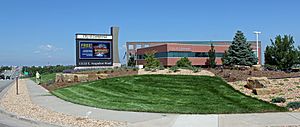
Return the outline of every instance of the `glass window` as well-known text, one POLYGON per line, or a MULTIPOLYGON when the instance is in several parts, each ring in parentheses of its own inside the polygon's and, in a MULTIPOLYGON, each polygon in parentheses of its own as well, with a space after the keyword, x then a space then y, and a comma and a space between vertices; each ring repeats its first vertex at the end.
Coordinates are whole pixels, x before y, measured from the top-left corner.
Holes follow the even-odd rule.
POLYGON ((134 50, 134 46, 132 45, 128 45, 128 49, 132 50, 133 48, 134 50))
POLYGON ((141 44, 137 44, 136 47, 136 49, 142 48, 142 45, 141 44))

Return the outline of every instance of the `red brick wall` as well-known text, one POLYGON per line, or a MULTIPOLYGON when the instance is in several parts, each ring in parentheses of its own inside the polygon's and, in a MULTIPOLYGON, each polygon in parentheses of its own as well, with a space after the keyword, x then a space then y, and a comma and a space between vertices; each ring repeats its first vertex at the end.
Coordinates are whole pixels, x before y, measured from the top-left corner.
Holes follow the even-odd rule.
MULTIPOLYGON (((142 48, 137 50, 137 54, 140 55, 145 54, 145 52, 151 51, 162 52, 177 51, 196 52, 207 52, 211 49, 210 45, 201 45, 183 44, 177 44, 167 43, 169 44, 164 44, 146 48, 142 48)), ((172 66, 176 64, 176 62, 181 58, 175 58, 169 57, 171 58, 161 58, 159 59, 164 66, 172 66)), ((208 58, 202 57, 203 58, 189 57, 189 59, 192 63, 192 65, 206 65, 206 62, 208 58)), ((221 52, 224 53, 229 47, 229 45, 215 45, 215 51, 221 53, 221 52)), ((216 58, 216 63, 219 65, 223 64, 222 63, 221 58, 216 58)), ((142 63, 144 66, 145 62, 144 60, 139 60, 138 59, 137 64, 141 65, 142 63)), ((259 64, 261 60, 261 51, 259 47, 259 64)), ((256 50, 256 46, 257 45, 253 44, 250 46, 255 49, 253 50, 256 50)))

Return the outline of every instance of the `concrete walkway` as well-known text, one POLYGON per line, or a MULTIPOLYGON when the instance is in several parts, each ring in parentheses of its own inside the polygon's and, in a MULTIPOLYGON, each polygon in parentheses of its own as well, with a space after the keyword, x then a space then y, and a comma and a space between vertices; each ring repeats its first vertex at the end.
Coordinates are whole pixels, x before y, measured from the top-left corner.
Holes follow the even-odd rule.
POLYGON ((116 111, 103 109, 99 109, 86 106, 79 105, 64 101, 52 95, 46 90, 42 87, 30 80, 26 80, 26 84, 33 102, 34 103, 57 112, 61 112, 66 114, 80 116, 85 117, 88 113, 90 118, 102 120, 126 121, 130 127, 247 127, 282 127, 291 126, 295 127, 300 126, 300 113, 265 113, 243 114, 229 114, 197 115, 183 115, 175 114, 153 113, 138 112, 116 111))

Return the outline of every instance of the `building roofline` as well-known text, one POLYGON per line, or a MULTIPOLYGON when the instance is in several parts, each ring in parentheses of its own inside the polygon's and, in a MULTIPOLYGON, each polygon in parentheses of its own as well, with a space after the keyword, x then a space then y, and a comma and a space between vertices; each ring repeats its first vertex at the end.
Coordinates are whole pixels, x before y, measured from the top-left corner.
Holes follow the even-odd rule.
MULTIPOLYGON (((232 43, 232 41, 224 40, 226 41, 219 40, 215 41, 129 41, 125 43, 223 43, 221 42, 226 43, 232 43)), ((256 41, 250 40, 251 41, 246 41, 252 43, 256 43, 256 41)), ((261 43, 261 41, 258 42, 261 43)))

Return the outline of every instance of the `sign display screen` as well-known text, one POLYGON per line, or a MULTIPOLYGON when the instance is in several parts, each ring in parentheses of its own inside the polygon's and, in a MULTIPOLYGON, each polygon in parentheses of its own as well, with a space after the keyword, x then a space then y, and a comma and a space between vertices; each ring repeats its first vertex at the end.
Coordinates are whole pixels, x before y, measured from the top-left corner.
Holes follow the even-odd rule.
POLYGON ((80 59, 111 59, 111 41, 80 41, 79 44, 79 55, 80 59))

